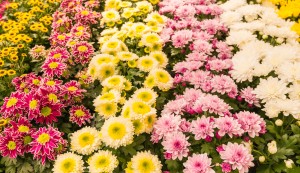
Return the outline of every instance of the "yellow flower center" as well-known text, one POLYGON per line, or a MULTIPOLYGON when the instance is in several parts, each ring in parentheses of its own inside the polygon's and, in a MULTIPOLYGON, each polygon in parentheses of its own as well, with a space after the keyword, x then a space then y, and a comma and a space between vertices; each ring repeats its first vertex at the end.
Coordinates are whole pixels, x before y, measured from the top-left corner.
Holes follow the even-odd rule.
POLYGON ((55 84, 55 82, 50 80, 51 81, 47 81, 46 84, 46 85, 50 86, 54 86, 55 84))
POLYGON ((151 160, 147 158, 142 158, 141 160, 140 158, 137 169, 140 171, 138 172, 149 173, 150 173, 155 170, 155 166, 152 161, 153 160, 151 160))
POLYGON ((153 35, 150 35, 146 37, 146 42, 150 43, 154 43, 159 41, 159 38, 157 36, 153 35))
POLYGON ((80 109, 79 109, 75 111, 75 115, 78 117, 81 117, 85 115, 85 112, 80 109))
POLYGON ((117 122, 116 122, 112 124, 108 127, 108 133, 111 138, 117 140, 122 139, 126 134, 126 128, 124 124, 117 122))
POLYGON ((37 48, 33 51, 37 52, 35 53, 39 53, 43 50, 41 48, 37 48))
POLYGON ((87 16, 85 15, 89 15, 89 11, 85 10, 84 9, 81 13, 81 14, 87 16))
POLYGON ((94 142, 95 138, 91 133, 87 132, 83 133, 79 136, 79 145, 82 147, 84 147, 88 145, 92 145, 94 142))
POLYGON ((50 139, 50 135, 46 133, 41 133, 43 134, 39 135, 38 139, 37 137, 37 142, 38 142, 43 145, 49 141, 50 139))
POLYGON ((57 53, 53 55, 53 58, 60 58, 61 56, 61 54, 59 53, 57 53))
POLYGON ((29 107, 31 109, 35 109, 37 106, 37 102, 38 104, 37 100, 32 100, 31 102, 30 100, 29 107))
POLYGON ((118 46, 118 42, 109 42, 107 45, 107 47, 113 49, 117 47, 118 46))
POLYGON ((142 114, 142 115, 147 113, 150 112, 151 109, 150 106, 149 106, 146 104, 142 102, 134 102, 132 106, 133 106, 133 111, 138 114, 142 114))
POLYGON ((148 67, 151 67, 153 65, 153 61, 149 59, 146 59, 142 61, 141 64, 142 66, 150 68, 148 67))
POLYGON ((76 163, 77 162, 73 159, 71 158, 67 158, 61 162, 61 167, 60 167, 61 169, 60 170, 64 173, 70 173, 75 171, 76 163))
POLYGON ((74 86, 70 86, 72 87, 68 87, 68 91, 74 91, 78 90, 78 88, 74 86))
POLYGON ((55 94, 51 93, 48 95, 48 100, 50 101, 57 102, 58 100, 57 96, 55 94))
POLYGON ((130 108, 128 106, 124 111, 123 113, 123 117, 126 118, 130 118, 130 108))
POLYGON ((15 105, 16 105, 16 104, 18 101, 18 99, 14 97, 13 97, 9 99, 6 105, 6 108, 9 108, 15 105))
POLYGON ((112 85, 119 85, 121 81, 119 78, 113 78, 109 80, 108 83, 112 85))
POLYGON ((56 62, 51 62, 48 66, 50 69, 54 69, 58 67, 58 63, 56 62))
POLYGON ((150 101, 152 98, 152 94, 146 91, 142 92, 140 92, 137 96, 138 98, 146 102, 150 101))
POLYGON ((112 12, 108 12, 107 14, 106 12, 106 17, 111 19, 115 17, 116 15, 112 12))
POLYGON ((83 52, 87 51, 88 48, 87 47, 82 45, 83 46, 79 46, 78 49, 78 51, 83 52))
POLYGON ((101 169, 102 167, 102 169, 108 167, 110 163, 110 159, 105 156, 99 156, 95 162, 95 166, 97 169, 101 169))
POLYGON ((9 150, 13 150, 16 149, 16 143, 13 141, 9 141, 7 145, 7 147, 9 150))
POLYGON ((46 106, 47 107, 43 107, 41 110, 41 114, 45 117, 49 116, 51 114, 52 110, 51 108, 46 106))
POLYGON ((107 93, 103 94, 100 98, 100 100, 111 100, 115 99, 115 95, 112 93, 107 93))
POLYGON ((159 82, 167 83, 169 81, 169 77, 170 76, 166 75, 166 73, 162 72, 157 72, 156 75, 159 82))
POLYGON ((27 132, 29 131, 29 127, 24 125, 20 125, 18 128, 19 133, 20 132, 24 132, 22 133, 27 132))
POLYGON ((62 35, 58 35, 57 38, 60 40, 65 40, 66 36, 62 35))
POLYGON ((40 82, 40 80, 36 79, 35 79, 31 82, 35 85, 38 85, 40 82))

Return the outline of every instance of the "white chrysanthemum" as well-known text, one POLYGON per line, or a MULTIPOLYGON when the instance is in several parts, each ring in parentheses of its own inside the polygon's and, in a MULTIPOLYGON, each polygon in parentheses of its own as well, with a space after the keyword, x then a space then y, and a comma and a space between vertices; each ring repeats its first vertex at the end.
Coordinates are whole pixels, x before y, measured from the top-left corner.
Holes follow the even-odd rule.
POLYGON ((106 53, 116 52, 123 51, 128 51, 128 50, 127 46, 123 42, 118 39, 114 38, 111 38, 111 39, 107 41, 102 45, 101 52, 106 53))
POLYGON ((140 57, 137 62, 137 66, 141 71, 148 72, 156 68, 158 68, 159 63, 158 62, 157 60, 149 56, 142 56, 144 57, 140 57))
POLYGON ((149 76, 153 76, 155 80, 155 83, 159 89, 165 91, 170 89, 173 85, 173 79, 169 73, 165 70, 161 69, 155 69, 150 72, 149 76))
POLYGON ((89 171, 91 173, 112 173, 119 163, 116 156, 111 153, 113 152, 106 150, 99 150, 99 151, 90 157, 88 162, 89 166, 88 165, 89 171))
POLYGON ((231 29, 236 30, 247 30, 253 32, 262 30, 265 26, 265 24, 259 21, 253 21, 251 22, 246 22, 248 23, 243 22, 239 22, 234 24, 230 26, 231 29))
POLYGON ((299 100, 295 100, 285 99, 284 100, 280 99, 269 100, 265 105, 265 108, 263 109, 266 113, 266 115, 270 118, 278 117, 279 113, 282 112, 285 116, 292 115, 297 119, 299 119, 300 111, 300 102, 299 100))
POLYGON ((71 150, 84 155, 88 155, 97 150, 98 150, 101 144, 100 132, 95 128, 93 127, 85 127, 71 134, 71 138, 70 136, 71 142, 71 150))
POLYGON ((133 142, 134 128, 132 122, 128 119, 121 117, 112 117, 105 121, 101 129, 102 136, 103 138, 103 142, 105 145, 116 149, 117 148, 121 146, 125 146, 130 144, 133 142))
POLYGON ((119 91, 123 90, 125 88, 125 84, 124 84, 126 81, 125 77, 120 75, 114 75, 112 76, 107 78, 100 84, 103 86, 111 89, 115 89, 119 91))
POLYGON ((270 77, 266 79, 260 79, 260 81, 259 85, 255 88, 253 92, 256 94, 257 98, 261 99, 263 103, 273 99, 284 99, 286 98, 286 94, 290 91, 289 90, 286 85, 288 84, 283 81, 278 79, 279 78, 270 77))
POLYGON ((258 16, 260 16, 265 8, 266 7, 261 7, 263 6, 256 4, 252 4, 254 5, 248 5, 242 6, 237 9, 236 8, 236 12, 241 14, 245 18, 247 22, 253 21, 253 20, 257 19, 258 16))
POLYGON ((165 68, 168 63, 168 59, 166 54, 164 52, 160 51, 154 51, 150 53, 149 56, 150 57, 151 57, 158 61, 159 65, 158 63, 158 67, 163 68, 165 68))
POLYGON ((300 81, 300 62, 294 63, 286 62, 279 66, 279 67, 277 71, 278 77, 282 80, 293 83, 294 82, 300 81))
POLYGON ((153 11, 153 7, 151 3, 147 1, 139 1, 141 2, 137 2, 136 5, 136 9, 140 10, 138 11, 145 13, 143 14, 149 13, 153 11))
POLYGON ((160 161, 156 155, 153 155, 149 152, 151 151, 146 151, 142 152, 138 152, 135 156, 133 156, 131 160, 132 166, 131 164, 134 173, 161 173, 162 171, 162 165, 160 161))
POLYGON ((157 96, 156 91, 155 93, 152 89, 148 88, 142 88, 137 90, 136 90, 133 95, 132 98, 134 99, 138 99, 143 101, 151 105, 155 103, 156 101, 157 96))
POLYGON ((123 1, 119 0, 105 0, 105 10, 108 10, 113 9, 118 10, 119 8, 119 4, 123 1))
POLYGON ((131 52, 125 51, 121 51, 123 52, 119 52, 118 51, 117 56, 121 61, 128 61, 135 60, 139 58, 138 55, 135 54, 131 52))
POLYGON ((268 116, 270 118, 274 118, 278 117, 278 116, 280 113, 281 112, 275 100, 270 100, 272 101, 269 101, 265 104, 263 109, 265 112, 266 116, 268 116))
POLYGON ((263 62, 262 64, 257 64, 254 68, 254 70, 253 75, 256 76, 267 76, 273 69, 272 65, 263 62))
POLYGON ((114 27, 115 28, 109 28, 102 31, 101 34, 102 38, 104 36, 109 36, 114 34, 119 31, 118 28, 114 27))
POLYGON ((224 3, 221 5, 219 6, 225 11, 229 11, 234 10, 242 6, 244 6, 248 3, 247 2, 246 0, 231 0, 227 1, 226 3, 224 3))
POLYGON ((256 37, 252 32, 244 30, 232 30, 229 35, 226 39, 226 43, 230 45, 236 45, 240 47, 241 46, 242 46, 251 41, 256 40, 256 37))
POLYGON ((296 100, 300 100, 300 85, 299 83, 295 83, 289 87, 290 92, 289 93, 289 98, 292 99, 296 100))
POLYGON ((248 81, 252 81, 254 74, 254 69, 258 64, 259 66, 259 54, 255 51, 251 51, 247 49, 245 49, 235 54, 232 59, 233 66, 233 70, 230 71, 230 73, 233 79, 234 79, 238 82, 248 81))
POLYGON ((102 12, 102 17, 101 21, 106 22, 104 23, 112 22, 116 22, 120 20, 120 16, 118 11, 111 9, 113 10, 109 10, 102 12))
POLYGON ((165 22, 167 18, 164 16, 160 14, 156 11, 154 12, 152 12, 146 16, 148 17, 143 21, 147 22, 154 21, 160 24, 161 25, 163 25, 165 22))
POLYGON ((115 57, 109 54, 99 54, 95 56, 94 56, 91 61, 90 64, 92 64, 96 66, 106 63, 109 63, 113 61, 114 58, 115 57))
POLYGON ((103 64, 96 66, 96 72, 94 76, 99 80, 102 81, 109 77, 110 77, 116 74, 116 64, 112 63, 103 63, 103 64))
POLYGON ((228 26, 233 24, 237 22, 240 22, 242 19, 242 15, 236 12, 228 11, 226 12, 224 12, 220 17, 222 22, 226 24, 228 26))
POLYGON ((73 153, 68 152, 63 154, 58 155, 56 159, 52 170, 53 170, 54 173, 82 173, 84 170, 84 163, 81 156, 78 155, 73 153))
POLYGON ((160 36, 156 33, 147 33, 143 35, 141 41, 142 45, 144 45, 150 47, 151 47, 155 44, 162 44, 163 42, 163 41, 160 36))
POLYGON ((103 94, 98 96, 94 101, 94 106, 95 106, 100 103, 102 102, 109 101, 115 102, 118 103, 120 101, 121 95, 120 91, 116 90, 110 90, 107 92, 103 93, 103 94))

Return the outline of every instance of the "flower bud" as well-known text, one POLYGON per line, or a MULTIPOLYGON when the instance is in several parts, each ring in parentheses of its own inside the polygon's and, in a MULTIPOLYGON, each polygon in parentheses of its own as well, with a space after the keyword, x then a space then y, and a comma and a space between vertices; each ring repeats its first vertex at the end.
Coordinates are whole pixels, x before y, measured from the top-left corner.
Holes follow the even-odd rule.
POLYGON ((276 126, 282 126, 283 122, 282 120, 278 119, 275 121, 276 126))
POLYGON ((288 160, 284 160, 285 164, 287 168, 292 168, 294 163, 293 160, 289 159, 288 160))
POLYGON ((277 151, 277 146, 276 141, 271 141, 271 142, 267 144, 269 153, 271 154, 275 154, 277 151))
POLYGON ((259 162, 263 163, 264 161, 265 163, 265 156, 260 156, 259 158, 259 162))

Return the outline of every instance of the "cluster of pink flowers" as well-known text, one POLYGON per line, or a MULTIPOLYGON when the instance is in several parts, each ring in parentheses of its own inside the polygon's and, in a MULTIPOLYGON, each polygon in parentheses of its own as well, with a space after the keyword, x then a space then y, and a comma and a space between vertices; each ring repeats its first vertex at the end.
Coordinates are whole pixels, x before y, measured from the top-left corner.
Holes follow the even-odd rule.
POLYGON ((77 64, 83 65, 88 63, 94 51, 93 45, 88 42, 91 37, 91 30, 90 25, 99 23, 98 22, 101 16, 99 12, 93 11, 93 8, 99 5, 99 2, 93 1, 84 3, 80 0, 64 0, 60 6, 60 10, 56 11, 53 16, 52 31, 50 38, 51 44, 50 51, 42 67, 43 72, 46 76, 51 78, 55 77, 59 77, 63 75, 67 77, 67 74, 64 74, 71 65, 73 66, 77 64))
POLYGON ((173 70, 175 73, 174 84, 181 90, 185 88, 183 94, 175 94, 176 98, 165 105, 160 117, 155 123, 151 138, 153 143, 159 143, 163 146, 165 159, 180 160, 184 161, 184 172, 201 172, 209 173, 216 172, 211 168, 214 166, 220 166, 223 172, 229 172, 236 169, 240 172, 247 172, 250 167, 254 166, 253 162, 253 157, 245 145, 237 143, 242 139, 246 142, 266 132, 266 122, 257 114, 246 111, 236 112, 231 105, 233 103, 247 103, 250 109, 253 105, 259 106, 257 98, 252 92, 252 88, 249 87, 239 92, 237 86, 228 73, 232 67, 232 49, 221 38, 225 35, 228 29, 220 22, 219 17, 222 11, 212 0, 188 1, 164 0, 159 4, 161 13, 169 16, 167 23, 161 34, 166 46, 172 50, 172 54, 183 61, 174 64, 173 70), (216 148, 209 153, 199 154, 193 152, 200 152, 195 146, 204 144, 209 143, 216 148), (216 157, 217 154, 223 163, 213 164, 209 156, 216 157), (219 146, 220 142, 224 145, 219 146))

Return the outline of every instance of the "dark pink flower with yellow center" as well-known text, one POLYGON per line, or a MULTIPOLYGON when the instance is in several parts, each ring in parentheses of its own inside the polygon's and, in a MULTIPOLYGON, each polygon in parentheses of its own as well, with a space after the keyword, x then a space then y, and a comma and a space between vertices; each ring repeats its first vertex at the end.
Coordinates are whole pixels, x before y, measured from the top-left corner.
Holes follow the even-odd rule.
POLYGON ((18 120, 19 121, 10 121, 11 126, 11 130, 15 132, 17 132, 21 134, 25 134, 29 133, 32 126, 32 125, 27 118, 21 116, 18 120))
POLYGON ((19 91, 25 92, 27 93, 28 91, 38 87, 40 83, 41 78, 40 76, 36 76, 36 74, 32 73, 28 73, 30 74, 24 74, 19 77, 17 77, 12 80, 12 84, 14 85, 16 90, 21 90, 19 91))
POLYGON ((18 92, 15 92, 11 93, 10 97, 6 97, 4 100, 4 103, 1 108, 0 113, 1 113, 3 118, 12 118, 16 115, 18 114, 22 114, 25 102, 24 101, 24 93, 20 92, 16 91, 18 92))
POLYGON ((40 106, 40 113, 35 117, 32 118, 38 123, 50 124, 58 121, 57 118, 61 116, 61 109, 62 109, 64 105, 59 103, 51 103, 44 101, 42 101, 40 102, 44 104, 40 106))
POLYGON ((78 97, 82 97, 83 93, 87 91, 83 89, 81 89, 80 83, 76 82, 78 81, 72 80, 72 81, 65 83, 64 87, 62 93, 63 91, 63 94, 68 96, 68 98, 73 99, 71 98, 78 97))
POLYGON ((49 40, 51 41, 51 45, 54 46, 60 46, 64 47, 71 37, 71 35, 69 34, 63 33, 53 32, 50 37, 49 40))
POLYGON ((90 0, 85 2, 85 7, 94 8, 94 7, 98 7, 100 4, 100 2, 96 0, 90 0))
POLYGON ((68 17, 66 15, 62 15, 60 18, 54 21, 53 21, 52 25, 53 31, 60 32, 60 33, 69 32, 72 26, 72 20, 68 17))
POLYGON ((101 15, 101 14, 94 11, 92 11, 86 8, 77 8, 77 12, 75 16, 75 19, 77 23, 79 22, 85 24, 95 24, 99 21, 97 20, 101 15))
POLYGON ((50 58, 52 59, 47 59, 42 66, 42 69, 44 73, 47 77, 51 77, 51 78, 55 76, 61 76, 66 69, 67 69, 67 65, 64 63, 63 63, 58 59, 50 58))
POLYGON ((30 144, 31 148, 30 148, 29 152, 33 154, 35 159, 41 160, 42 164, 44 165, 47 159, 51 160, 55 160, 56 155, 62 152, 67 143, 67 141, 62 138, 63 134, 63 133, 58 131, 57 129, 50 126, 48 128, 44 127, 39 128, 38 131, 34 132, 31 136, 33 140, 30 144))
POLYGON ((64 12, 75 12, 75 9, 79 6, 81 9, 82 7, 82 0, 66 0, 62 1, 60 5, 61 9, 63 9, 64 12))
POLYGON ((41 85, 39 89, 40 91, 40 89, 44 89, 48 90, 51 89, 60 90, 61 88, 61 86, 63 82, 60 80, 52 79, 45 77, 41 80, 41 85))
POLYGON ((37 93, 36 94, 33 90, 33 92, 31 92, 27 95, 26 95, 25 99, 26 107, 28 111, 27 110, 28 114, 28 119, 31 120, 38 116, 40 113, 40 98, 37 93))
POLYGON ((94 51, 94 49, 92 45, 85 41, 81 41, 79 42, 72 47, 72 54, 75 58, 74 60, 75 62, 85 64, 89 62, 90 61, 90 57, 94 51))
POLYGON ((72 106, 70 110, 70 122, 71 122, 75 123, 81 127, 81 126, 87 124, 85 123, 90 123, 90 120, 92 117, 88 109, 81 105, 82 106, 72 106))
POLYGON ((51 50, 48 55, 48 58, 51 59, 57 59, 61 61, 61 62, 65 62, 70 56, 70 55, 66 48, 59 47, 55 47, 57 48, 51 50))
POLYGON ((4 157, 8 157, 12 159, 16 158, 18 155, 22 155, 21 151, 21 147, 22 143, 21 141, 13 137, 13 135, 10 135, 6 134, 1 136, 0 137, 0 151, 2 156, 4 157))

